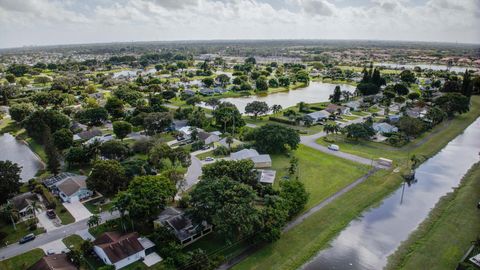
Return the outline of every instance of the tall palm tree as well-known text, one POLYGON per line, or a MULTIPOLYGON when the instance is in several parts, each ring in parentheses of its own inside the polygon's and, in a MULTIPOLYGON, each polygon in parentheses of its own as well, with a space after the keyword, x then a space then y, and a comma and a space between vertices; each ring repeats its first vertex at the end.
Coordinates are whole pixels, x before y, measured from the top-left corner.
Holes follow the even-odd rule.
POLYGON ((90 227, 97 226, 99 225, 101 221, 101 217, 100 216, 95 214, 96 215, 92 215, 87 222, 87 225, 90 227))

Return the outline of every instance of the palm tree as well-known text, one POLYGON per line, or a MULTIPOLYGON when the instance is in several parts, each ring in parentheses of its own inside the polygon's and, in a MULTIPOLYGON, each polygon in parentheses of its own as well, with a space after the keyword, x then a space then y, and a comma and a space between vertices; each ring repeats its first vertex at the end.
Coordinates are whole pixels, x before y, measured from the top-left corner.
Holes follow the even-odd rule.
POLYGON ((96 215, 92 215, 87 222, 87 224, 89 227, 90 228, 94 226, 98 226, 99 225, 101 221, 101 217, 100 216, 95 214, 96 215))
POLYGON ((231 145, 233 142, 233 137, 231 136, 227 136, 226 138, 226 142, 228 145, 229 149, 231 149, 231 145))
POLYGON ((30 203, 30 208, 31 206, 32 210, 34 217, 36 217, 36 211, 37 209, 41 209, 40 205, 38 205, 38 202, 34 200, 30 203))
POLYGON ((282 106, 280 105, 274 104, 276 105, 272 105, 271 111, 272 109, 273 114, 276 114, 282 110, 282 106))

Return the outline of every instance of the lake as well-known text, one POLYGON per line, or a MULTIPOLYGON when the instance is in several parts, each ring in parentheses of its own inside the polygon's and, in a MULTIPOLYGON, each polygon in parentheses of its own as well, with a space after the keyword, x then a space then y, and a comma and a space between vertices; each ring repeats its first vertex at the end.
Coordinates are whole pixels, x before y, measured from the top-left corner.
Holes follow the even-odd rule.
MULTIPOLYGON (((355 86, 344 84, 335 84, 319 82, 312 82, 306 87, 288 91, 269 94, 264 96, 262 95, 253 95, 244 97, 232 98, 224 98, 220 100, 223 102, 229 102, 235 105, 241 113, 245 113, 245 106, 252 101, 263 101, 267 103, 269 107, 276 104, 280 105, 284 108, 294 106, 300 102, 313 103, 329 101, 329 97, 333 92, 335 87, 339 85, 342 91, 354 92, 356 88, 355 86)), ((202 103, 201 106, 211 108, 202 103)))
MULTIPOLYGON (((402 241, 406 240, 409 236, 428 215, 430 211, 442 196, 449 192, 458 185, 461 179, 473 164, 479 161, 480 141, 480 117, 462 133, 450 142, 441 151, 421 165, 416 171, 417 182, 409 186, 405 184, 381 202, 380 206, 364 212, 359 219, 352 221, 331 244, 331 247, 321 252, 309 262, 303 266, 303 269, 311 270, 316 269, 362 269, 381 269, 386 265, 388 256, 394 252, 402 241)), ((476 207, 476 205, 470 205, 464 207, 476 207)))
POLYGON ((43 168, 43 164, 27 145, 17 140, 9 133, 0 134, 0 160, 9 160, 17 164, 22 167, 21 176, 22 182, 26 182, 30 179, 34 177, 38 171, 43 168))

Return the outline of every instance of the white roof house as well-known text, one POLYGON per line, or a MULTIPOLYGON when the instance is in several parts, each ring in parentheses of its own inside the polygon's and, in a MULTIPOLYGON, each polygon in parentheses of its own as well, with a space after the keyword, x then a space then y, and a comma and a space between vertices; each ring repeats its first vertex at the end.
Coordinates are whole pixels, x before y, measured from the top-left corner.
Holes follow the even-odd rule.
POLYGON ((254 167, 257 168, 267 168, 272 166, 272 162, 270 156, 271 155, 265 154, 260 155, 256 150, 252 149, 244 149, 237 152, 231 153, 230 155, 230 159, 235 160, 242 160, 249 159, 253 161, 254 163, 254 167))
POLYGON ((250 159, 253 157, 257 156, 260 154, 254 149, 244 149, 230 154, 230 158, 233 160, 237 160, 250 159))
POLYGON ((330 113, 325 110, 320 110, 322 111, 318 111, 307 114, 307 116, 311 117, 314 121, 319 121, 328 118, 330 115, 330 113))
POLYGON ((383 123, 385 122, 381 123, 373 123, 372 127, 375 131, 377 133, 387 133, 398 132, 398 128, 387 123, 383 123))
POLYGON ((263 184, 268 184, 273 185, 276 175, 276 171, 272 170, 258 170, 259 176, 259 182, 263 184))

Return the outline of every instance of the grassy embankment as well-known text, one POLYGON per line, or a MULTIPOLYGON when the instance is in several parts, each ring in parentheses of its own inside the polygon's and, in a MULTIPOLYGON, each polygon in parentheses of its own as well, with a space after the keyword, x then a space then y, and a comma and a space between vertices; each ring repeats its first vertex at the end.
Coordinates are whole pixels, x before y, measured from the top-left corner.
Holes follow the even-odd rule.
POLYGON ((409 151, 397 151, 393 153, 383 150, 376 149, 371 146, 363 147, 357 146, 357 153, 366 148, 367 153, 393 158, 400 167, 398 174, 391 171, 379 171, 354 189, 340 197, 291 230, 283 234, 280 240, 265 247, 235 266, 234 269, 297 269, 321 249, 327 248, 330 241, 354 219, 358 217, 363 211, 379 202, 386 196, 395 190, 403 182, 402 173, 408 169, 406 161, 412 153, 425 158, 432 156, 444 147, 447 143, 458 135, 480 115, 480 97, 475 97, 471 111, 450 121, 447 128, 436 127, 425 140, 419 139, 407 145, 409 151))
POLYGON ((430 213, 428 218, 414 231, 406 241, 404 241, 394 254, 389 257, 388 262, 387 269, 436 269, 440 270, 454 269, 470 246, 472 241, 476 239, 480 230, 480 218, 479 211, 476 206, 480 192, 480 163, 476 163, 463 178, 460 186, 450 193, 442 197, 430 213))

